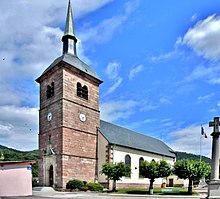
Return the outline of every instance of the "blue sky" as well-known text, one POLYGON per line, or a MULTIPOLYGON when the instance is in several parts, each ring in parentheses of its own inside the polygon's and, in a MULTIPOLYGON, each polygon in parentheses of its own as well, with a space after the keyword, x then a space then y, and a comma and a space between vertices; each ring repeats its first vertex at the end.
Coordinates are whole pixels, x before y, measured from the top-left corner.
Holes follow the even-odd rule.
MULTIPOLYGON (((179 1, 171 0, 95 0, 91 1, 81 0, 72 0, 75 30, 78 41, 77 51, 79 58, 91 66, 104 82, 100 87, 100 103, 101 119, 108 121, 162 140, 175 150, 200 154, 200 128, 202 124, 209 139, 202 139, 202 154, 207 156, 211 155, 211 139, 210 134, 213 130, 207 126, 214 116, 219 116, 220 104, 220 2, 216 0, 183 0, 179 1)), ((45 1, 23 0, 1 0, 0 37, 0 144, 22 150, 37 149, 39 94, 39 85, 34 81, 62 52, 62 44, 61 40, 65 23, 68 0, 59 1, 49 0, 45 1)))

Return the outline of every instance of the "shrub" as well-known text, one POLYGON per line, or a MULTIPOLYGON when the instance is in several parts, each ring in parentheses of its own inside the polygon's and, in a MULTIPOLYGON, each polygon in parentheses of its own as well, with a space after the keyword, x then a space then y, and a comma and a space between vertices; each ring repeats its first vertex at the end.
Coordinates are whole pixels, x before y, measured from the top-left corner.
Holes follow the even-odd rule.
POLYGON ((81 180, 75 179, 71 180, 70 179, 66 185, 66 188, 69 189, 73 190, 74 189, 82 190, 82 189, 84 185, 84 184, 81 180))
POLYGON ((86 185, 82 187, 81 190, 82 191, 88 191, 89 190, 87 185, 86 185))
POLYGON ((32 186, 34 187, 39 186, 39 181, 37 177, 33 178, 32 179, 32 186))
POLYGON ((93 191, 100 191, 98 192, 103 191, 104 187, 104 186, 99 183, 89 183, 86 185, 88 188, 88 190, 93 191))

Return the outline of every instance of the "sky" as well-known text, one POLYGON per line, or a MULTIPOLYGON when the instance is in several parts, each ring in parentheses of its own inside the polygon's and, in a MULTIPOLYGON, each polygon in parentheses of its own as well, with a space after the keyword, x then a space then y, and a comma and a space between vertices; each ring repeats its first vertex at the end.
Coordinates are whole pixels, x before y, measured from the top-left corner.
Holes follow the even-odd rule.
MULTIPOLYGON (((100 103, 101 119, 162 140, 174 150, 197 154, 201 154, 210 157, 212 137, 210 135, 213 130, 208 124, 215 117, 220 117, 220 1, 216 0, 95 0, 71 0, 76 37, 78 38, 77 49, 78 57, 93 68, 104 82, 100 86, 100 103), (201 125, 203 126, 208 138, 201 137, 201 125)), ((0 145, 2 145, 21 150, 32 150, 38 148, 38 133, 39 85, 35 81, 50 64, 62 54, 62 44, 61 40, 65 24, 68 0, 55 1, 51 0, 1 0, 0 13, 0 130, 0 145)))

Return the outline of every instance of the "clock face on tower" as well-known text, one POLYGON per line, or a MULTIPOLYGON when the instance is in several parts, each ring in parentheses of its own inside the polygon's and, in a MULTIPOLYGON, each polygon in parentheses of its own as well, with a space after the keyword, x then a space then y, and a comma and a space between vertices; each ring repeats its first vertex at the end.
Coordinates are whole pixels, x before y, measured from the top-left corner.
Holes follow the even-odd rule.
POLYGON ((47 120, 50 121, 52 120, 52 113, 50 111, 47 116, 47 120))
POLYGON ((86 120, 86 116, 83 114, 79 114, 79 117, 80 121, 85 122, 86 120))

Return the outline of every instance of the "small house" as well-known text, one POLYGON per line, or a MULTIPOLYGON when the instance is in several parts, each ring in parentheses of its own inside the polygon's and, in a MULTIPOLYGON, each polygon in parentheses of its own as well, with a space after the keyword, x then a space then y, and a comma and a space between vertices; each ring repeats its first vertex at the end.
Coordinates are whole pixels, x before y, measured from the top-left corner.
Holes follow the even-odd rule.
POLYGON ((0 161, 0 197, 3 196, 25 196, 32 195, 32 165, 36 163, 33 161, 0 161))

